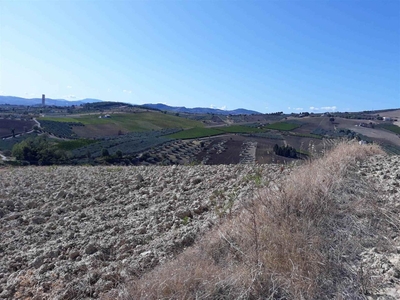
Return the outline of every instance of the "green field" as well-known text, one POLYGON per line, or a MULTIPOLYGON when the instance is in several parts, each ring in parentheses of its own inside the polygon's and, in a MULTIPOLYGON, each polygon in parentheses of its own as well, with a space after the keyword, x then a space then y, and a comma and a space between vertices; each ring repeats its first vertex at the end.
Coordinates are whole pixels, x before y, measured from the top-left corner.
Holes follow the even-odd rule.
POLYGON ((297 128, 301 126, 302 125, 290 123, 284 122, 278 122, 276 123, 270 124, 266 126, 265 127, 265 128, 270 129, 284 131, 290 131, 297 128))
POLYGON ((36 119, 39 120, 37 121, 44 120, 60 122, 78 122, 78 118, 64 117, 41 117, 36 119))
POLYGON ((232 126, 212 128, 194 128, 182 131, 168 136, 169 138, 180 139, 189 139, 205 137, 218 135, 228 133, 258 133, 264 131, 253 127, 237 125, 232 125, 232 126))
POLYGON ((181 131, 177 133, 167 136, 168 138, 179 139, 189 139, 205 137, 223 134, 224 132, 220 130, 212 128, 203 128, 195 127, 197 128, 192 128, 187 130, 181 131))
POLYGON ((397 134, 400 134, 400 127, 392 124, 382 124, 378 126, 380 127, 387 130, 391 131, 397 134))
POLYGON ((263 132, 263 130, 253 127, 237 125, 231 125, 233 126, 223 127, 219 127, 218 130, 228 133, 256 133, 263 132))
POLYGON ((47 120, 61 122, 80 122, 87 126, 93 125, 97 126, 100 125, 107 126, 107 128, 113 127, 115 129, 119 129, 123 131, 134 132, 140 131, 159 130, 165 128, 185 128, 202 127, 203 125, 201 122, 167 114, 164 114, 160 112, 139 112, 141 113, 121 114, 111 114, 111 118, 99 118, 99 114, 93 115, 72 116, 64 117, 45 117, 37 119, 40 120, 47 120))
POLYGON ((77 139, 79 140, 63 141, 58 143, 57 146, 60 149, 69 151, 85 146, 89 145, 96 142, 95 140, 81 139, 77 139))

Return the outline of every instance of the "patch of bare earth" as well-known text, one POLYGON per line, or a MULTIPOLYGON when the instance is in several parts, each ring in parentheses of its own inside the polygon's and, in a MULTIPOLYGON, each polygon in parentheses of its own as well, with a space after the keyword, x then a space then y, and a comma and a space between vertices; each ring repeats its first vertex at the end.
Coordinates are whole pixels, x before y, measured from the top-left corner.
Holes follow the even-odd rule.
POLYGON ((170 260, 194 242, 197 237, 231 214, 242 201, 254 197, 254 190, 259 186, 275 180, 288 171, 274 165, 259 167, 244 165, 223 166, 119 167, 37 167, 2 169, 0 175, 0 299, 68 299, 97 298, 108 291, 118 288, 133 278, 138 278, 156 266, 170 260))

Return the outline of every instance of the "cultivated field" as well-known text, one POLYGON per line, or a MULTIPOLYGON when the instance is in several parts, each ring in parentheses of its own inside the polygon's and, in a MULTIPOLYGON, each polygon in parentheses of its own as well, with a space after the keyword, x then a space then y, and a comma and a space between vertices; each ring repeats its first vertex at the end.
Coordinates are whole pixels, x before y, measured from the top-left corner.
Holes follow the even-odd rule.
MULTIPOLYGON (((379 120, 373 114, 363 113, 339 113, 333 119, 327 115, 322 116, 315 114, 307 116, 274 114, 270 115, 233 115, 223 116, 208 114, 174 114, 158 111, 151 111, 114 103, 83 108, 60 111, 46 111, 46 117, 39 118, 41 129, 37 134, 49 134, 53 144, 61 143, 58 147, 67 159, 62 163, 101 165, 109 164, 128 165, 216 164, 259 163, 290 163, 294 159, 274 154, 273 145, 294 147, 299 155, 297 161, 325 151, 334 145, 341 139, 359 139, 380 144, 388 154, 400 154, 400 128, 390 123, 379 120)), ((30 136, 24 136, 0 142, 0 152, 8 156, 14 144, 30 136)), ((397 115, 396 111, 388 111, 389 116, 397 115)), ((0 127, 10 135, 11 130, 0 127)))
POLYGON ((32 129, 36 122, 32 121, 19 120, 9 119, 4 119, 0 118, 0 138, 7 136, 12 136, 12 131, 14 128, 14 133, 17 134, 23 133, 32 129))
POLYGON ((121 167, 36 167, 3 170, 0 174, 0 230, 2 241, 0 248, 0 297, 19 299, 36 296, 42 299, 77 299, 83 297, 96 298, 134 276, 138 276, 157 265, 171 258, 193 243, 197 235, 206 231, 232 213, 239 204, 252 197, 256 187, 277 179, 289 170, 281 172, 279 166, 274 165, 257 168, 249 165, 225 166, 121 167))
MULTIPOLYGON (((400 156, 369 156, 381 153, 375 146, 342 145, 324 158, 298 166, 237 164, 212 166, 68 167, 35 167, 0 169, 0 296, 6 299, 236 299, 258 299, 268 297, 272 299, 379 299, 400 299, 400 259, 399 215, 400 156)), ((227 142, 218 141, 215 151, 222 151, 227 142)), ((251 156, 253 144, 247 144, 244 152, 251 156)), ((181 144, 171 144, 170 150, 178 149, 181 144)))
POLYGON ((159 130, 169 128, 181 128, 204 127, 201 122, 190 120, 180 117, 162 113, 160 112, 151 112, 121 113, 110 114, 110 118, 99 118, 99 116, 104 116, 109 113, 106 112, 102 114, 73 115, 66 117, 48 117, 40 118, 39 121, 44 120, 62 122, 74 122, 81 123, 86 126, 78 126, 73 128, 74 132, 79 136, 85 138, 110 136, 117 135, 120 130, 122 133, 133 132, 138 132, 154 130, 159 130))

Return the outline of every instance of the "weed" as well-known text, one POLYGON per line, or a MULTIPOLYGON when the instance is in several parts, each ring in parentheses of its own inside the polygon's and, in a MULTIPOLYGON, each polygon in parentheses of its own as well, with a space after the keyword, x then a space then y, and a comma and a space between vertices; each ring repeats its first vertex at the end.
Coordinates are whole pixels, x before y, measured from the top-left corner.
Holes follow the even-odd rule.
POLYGON ((185 216, 182 220, 182 224, 185 225, 187 225, 189 223, 190 219, 188 216, 185 216))

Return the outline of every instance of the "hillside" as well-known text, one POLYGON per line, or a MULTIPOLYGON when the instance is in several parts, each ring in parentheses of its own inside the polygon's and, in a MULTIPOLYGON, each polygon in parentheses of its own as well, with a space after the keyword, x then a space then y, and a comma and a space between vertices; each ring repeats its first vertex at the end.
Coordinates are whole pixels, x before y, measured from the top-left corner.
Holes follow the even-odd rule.
POLYGON ((334 298, 333 295, 346 295, 353 299, 361 298, 367 293, 372 296, 399 297, 400 246, 397 190, 400 183, 400 156, 369 156, 380 152, 377 148, 357 145, 342 145, 325 158, 303 166, 254 165, 142 167, 32 167, 0 170, 0 230, 2 237, 0 248, 0 297, 19 299, 32 297, 70 299, 82 298, 125 299, 129 297, 136 299, 182 298, 195 298, 191 291, 197 290, 197 300, 224 296, 232 299, 243 293, 245 299, 262 294, 295 299, 301 294, 308 299, 334 298), (334 253, 331 258, 326 254, 324 245, 334 253))
MULTIPOLYGON (((230 115, 228 114, 236 115, 245 114, 249 115, 254 114, 261 114, 258 112, 241 108, 233 110, 225 110, 210 108, 198 107, 194 108, 178 107, 174 107, 163 104, 157 103, 159 104, 150 104, 136 105, 137 107, 141 107, 145 109, 150 108, 156 110, 173 112, 178 113, 205 114, 230 115)), ((74 100, 58 99, 46 98, 46 102, 45 102, 47 106, 59 106, 68 107, 73 105, 77 106, 87 104, 95 104, 110 103, 110 102, 98 99, 94 99, 88 98, 80 100, 74 100)), ((42 106, 42 98, 26 98, 11 96, 0 96, 0 105, 13 105, 36 106, 42 106)), ((123 103, 125 105, 131 105, 133 104, 123 103)))
POLYGON ((95 137, 114 136, 118 135, 118 132, 124 133, 133 132, 139 132, 164 129, 169 128, 184 128, 201 127, 203 126, 201 122, 190 120, 177 116, 164 114, 160 112, 144 112, 124 113, 120 113, 110 114, 108 118, 103 117, 108 113, 98 114, 92 114, 72 115, 65 117, 42 117, 37 120, 41 121, 70 122, 82 123, 84 126, 73 127, 73 131, 80 137, 87 138, 95 137))
POLYGON ((14 164, 35 164, 39 161, 49 164, 81 164, 102 165, 106 164, 129 165, 218 164, 236 164, 244 161, 263 163, 287 163, 308 158, 316 153, 321 153, 332 147, 339 139, 355 139, 369 143, 379 144, 389 154, 400 155, 400 129, 395 118, 400 110, 390 110, 371 112, 351 112, 328 114, 311 114, 307 113, 286 115, 280 112, 270 114, 236 115, 214 115, 207 113, 199 113, 171 112, 114 102, 98 102, 72 107, 32 107, 20 106, 16 107, 0 106, 0 150, 3 155, 10 156, 10 151, 14 145, 26 139, 42 136, 47 136, 52 140, 48 143, 58 149, 60 156, 68 159, 35 158, 19 156, 20 161, 14 164), (279 147, 292 147, 296 151, 291 157, 274 152, 275 144, 279 147), (103 155, 103 150, 107 150, 110 155, 103 155))
POLYGON ((241 114, 245 115, 262 114, 259 112, 255 111, 241 108, 233 110, 226 110, 210 108, 198 107, 192 108, 180 107, 176 107, 170 106, 163 104, 160 103, 156 104, 145 104, 141 107, 157 109, 163 111, 168 111, 180 113, 203 114, 229 115, 241 115, 241 114))

